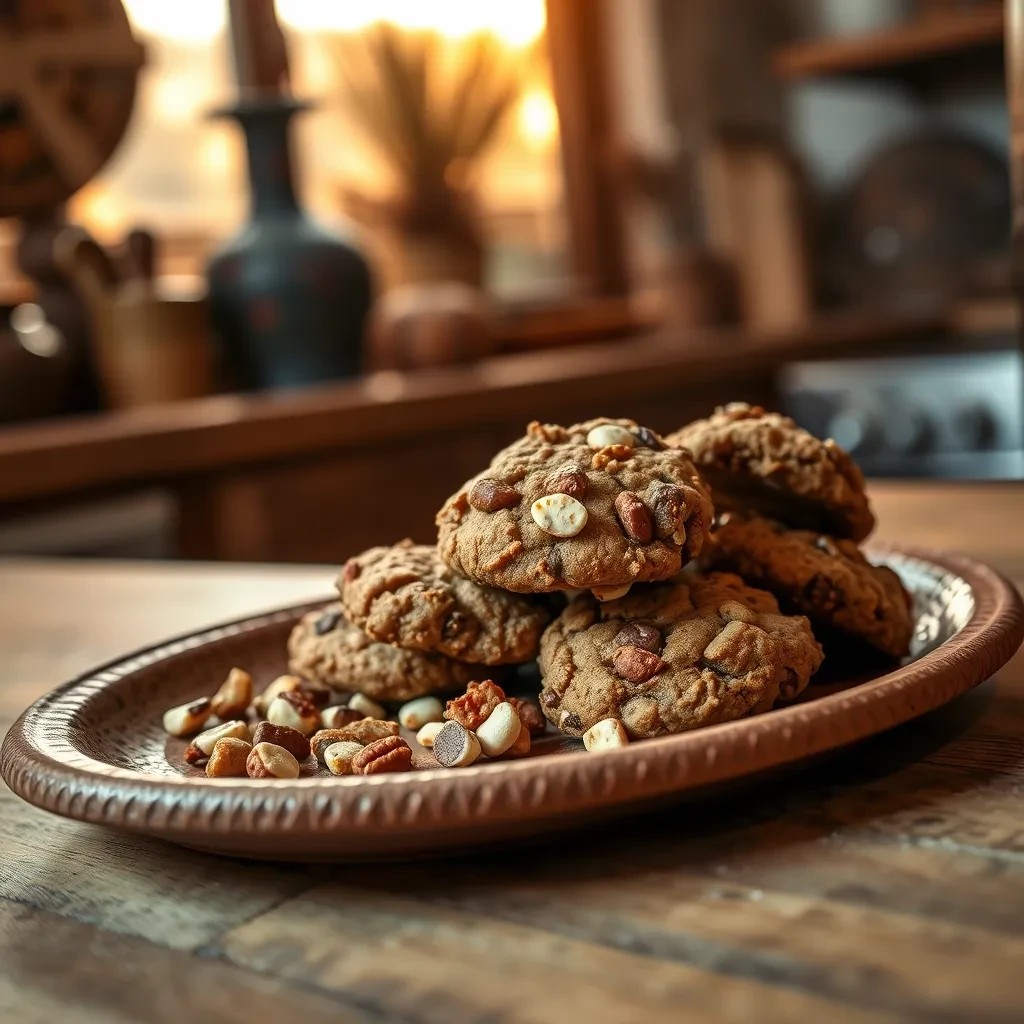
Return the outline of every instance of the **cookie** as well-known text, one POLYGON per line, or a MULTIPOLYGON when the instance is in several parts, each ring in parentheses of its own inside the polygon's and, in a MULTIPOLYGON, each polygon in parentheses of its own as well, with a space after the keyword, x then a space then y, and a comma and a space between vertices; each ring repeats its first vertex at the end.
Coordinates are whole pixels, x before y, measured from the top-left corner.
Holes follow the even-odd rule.
POLYGON ((871 565, 852 541, 832 538, 812 531, 792 530, 761 517, 724 514, 702 560, 705 567, 736 572, 752 586, 762 587, 777 596, 783 605, 808 616, 814 624, 852 636, 895 658, 907 655, 913 630, 912 602, 898 575, 888 567, 871 565))
POLYGON ((820 440, 784 416, 739 402, 720 408, 710 417, 690 424, 667 437, 667 442, 690 450, 697 468, 710 484, 719 512, 727 508, 754 511, 797 528, 808 529, 859 541, 869 536, 875 521, 866 496, 864 477, 849 455, 832 440, 820 440))
POLYGON ((568 427, 531 422, 524 437, 496 455, 489 468, 467 483, 447 501, 437 516, 440 558, 455 571, 479 583, 521 593, 537 593, 576 589, 625 588, 635 583, 669 578, 700 551, 711 522, 713 507, 687 452, 667 447, 656 433, 629 420, 598 419, 568 427))
POLYGON ((436 549, 406 540, 390 547, 376 547, 348 560, 336 583, 347 618, 374 640, 407 648, 440 653, 463 661, 489 665, 521 663, 536 658, 541 634, 550 617, 545 609, 530 599, 475 583, 456 574, 439 559, 436 549))
POLYGON ((550 626, 542 639, 540 659, 543 683, 540 705, 551 723, 575 737, 607 717, 621 720, 631 738, 648 738, 730 721, 769 709, 780 699, 794 699, 806 686, 823 659, 806 617, 781 615, 772 595, 748 587, 736 575, 721 573, 702 575, 686 572, 669 582, 637 589, 625 598, 602 604, 587 596, 574 601, 550 626))
POLYGON ((472 680, 489 677, 489 671, 435 654, 403 649, 370 640, 359 628, 346 621, 339 605, 333 604, 304 616, 291 632, 288 645, 290 670, 297 675, 339 690, 362 693, 375 700, 391 703, 402 702, 421 695, 450 692, 462 689, 472 680))

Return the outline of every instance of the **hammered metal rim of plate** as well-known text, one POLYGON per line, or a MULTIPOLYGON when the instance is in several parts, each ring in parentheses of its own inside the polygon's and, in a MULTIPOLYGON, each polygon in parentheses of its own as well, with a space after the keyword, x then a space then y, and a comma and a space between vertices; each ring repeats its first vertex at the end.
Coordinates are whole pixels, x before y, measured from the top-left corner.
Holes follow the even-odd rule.
POLYGON ((749 719, 634 744, 620 750, 578 756, 538 758, 376 777, 251 780, 157 777, 87 757, 71 740, 74 720, 104 690, 162 659, 295 618, 308 604, 243 619, 146 648, 72 680, 35 703, 14 723, 0 750, 0 772, 12 791, 36 806, 70 818, 193 843, 230 836, 235 847, 241 837, 284 833, 323 837, 355 829, 365 838, 368 833, 463 829, 474 822, 540 821, 709 785, 795 761, 854 742, 931 710, 990 677, 1010 659, 1024 638, 1024 611, 1016 588, 990 567, 965 557, 894 546, 871 545, 870 552, 893 563, 936 567, 968 584, 974 600, 973 614, 958 632, 919 659, 850 689, 749 719))

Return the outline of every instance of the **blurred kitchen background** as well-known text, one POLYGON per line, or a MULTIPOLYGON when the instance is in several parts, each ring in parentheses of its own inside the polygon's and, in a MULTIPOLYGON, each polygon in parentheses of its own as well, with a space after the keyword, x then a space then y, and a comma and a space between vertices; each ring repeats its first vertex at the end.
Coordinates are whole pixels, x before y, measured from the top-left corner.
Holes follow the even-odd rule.
POLYGON ((2 0, 0 29, 0 552, 336 562, 357 548, 407 535, 429 541, 439 503, 530 420, 626 414, 666 432, 728 400, 762 401, 849 448, 870 476, 997 480, 1024 478, 1024 393, 1011 242, 1012 211, 1007 66, 1017 2, 950 0, 431 0, 2 0))

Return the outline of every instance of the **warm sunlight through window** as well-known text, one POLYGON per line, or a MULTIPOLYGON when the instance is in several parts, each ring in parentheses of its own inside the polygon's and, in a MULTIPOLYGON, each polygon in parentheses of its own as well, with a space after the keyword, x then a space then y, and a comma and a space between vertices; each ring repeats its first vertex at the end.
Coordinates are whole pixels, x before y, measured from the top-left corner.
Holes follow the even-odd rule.
MULTIPOLYGON (((288 38, 293 92, 318 106, 296 124, 296 158, 305 206, 323 221, 339 221, 352 211, 345 197, 360 193, 382 199, 394 187, 395 173, 347 111, 341 77, 351 42, 382 20, 409 32, 434 32, 442 39, 445 69, 482 33, 496 41, 499 51, 521 71, 521 88, 495 141, 480 158, 473 175, 485 240, 487 284, 499 295, 514 296, 556 292, 564 287, 564 218, 557 114, 551 94, 543 42, 546 22, 544 0, 488 4, 458 0, 277 0, 278 15, 288 38)), ((124 141, 103 173, 74 198, 70 212, 103 239, 113 241, 137 224, 151 225, 160 236, 173 272, 200 268, 207 252, 234 230, 246 215, 247 197, 244 151, 236 127, 208 119, 208 112, 234 100, 225 0, 123 0, 134 29, 147 46, 148 64, 141 77, 135 115, 124 141)))

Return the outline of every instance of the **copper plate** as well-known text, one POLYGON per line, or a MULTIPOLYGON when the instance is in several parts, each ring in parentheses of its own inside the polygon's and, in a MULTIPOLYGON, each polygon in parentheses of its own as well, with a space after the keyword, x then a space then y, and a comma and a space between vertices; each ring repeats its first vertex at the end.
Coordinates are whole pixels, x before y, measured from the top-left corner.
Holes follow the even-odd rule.
POLYGON ((181 742, 164 735, 159 722, 165 708, 210 692, 233 664, 245 665, 261 683, 283 670, 286 633, 306 606, 245 619, 145 649, 70 682, 34 704, 15 722, 0 751, 0 771, 12 790, 30 803, 70 818, 160 837, 196 848, 238 856, 291 859, 359 859, 409 856, 543 834, 700 793, 712 787, 830 751, 925 713, 982 682, 1007 662, 1024 638, 1021 598, 1010 584, 990 568, 966 558, 894 548, 874 548, 870 555, 895 567, 914 596, 917 624, 913 655, 903 665, 873 678, 843 678, 812 687, 805 702, 753 718, 591 755, 578 743, 552 735, 536 744, 534 754, 523 760, 366 778, 305 777, 290 781, 211 780, 180 762, 181 742))

